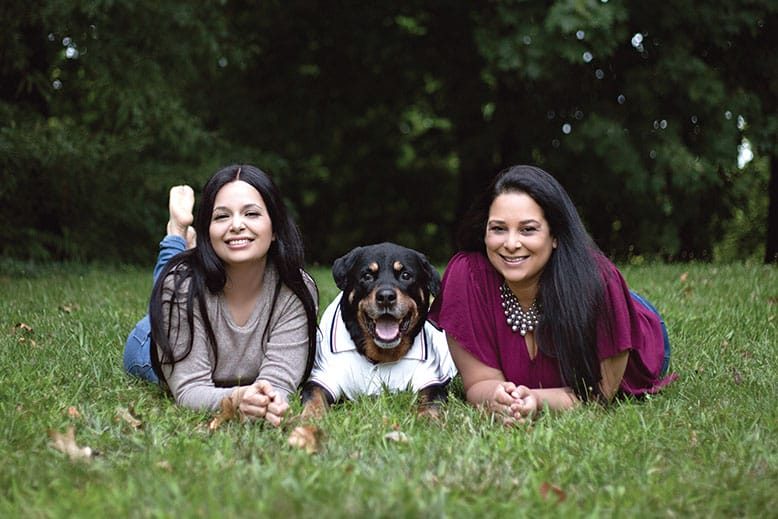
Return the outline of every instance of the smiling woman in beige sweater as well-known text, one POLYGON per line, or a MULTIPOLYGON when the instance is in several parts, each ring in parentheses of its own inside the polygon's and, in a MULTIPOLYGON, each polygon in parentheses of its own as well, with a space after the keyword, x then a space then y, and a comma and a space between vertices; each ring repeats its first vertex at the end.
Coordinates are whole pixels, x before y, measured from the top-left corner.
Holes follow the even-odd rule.
POLYGON ((299 231, 287 213, 280 193, 269 177, 256 167, 235 165, 220 170, 205 184, 200 208, 192 230, 194 194, 187 185, 171 188, 169 233, 161 243, 148 317, 137 324, 125 347, 125 367, 130 373, 152 381, 158 381, 171 392, 177 403, 195 409, 217 409, 223 398, 229 397, 244 416, 263 418, 273 425, 279 425, 288 408, 287 400, 309 373, 315 347, 317 291, 313 279, 303 271, 303 247, 299 231))

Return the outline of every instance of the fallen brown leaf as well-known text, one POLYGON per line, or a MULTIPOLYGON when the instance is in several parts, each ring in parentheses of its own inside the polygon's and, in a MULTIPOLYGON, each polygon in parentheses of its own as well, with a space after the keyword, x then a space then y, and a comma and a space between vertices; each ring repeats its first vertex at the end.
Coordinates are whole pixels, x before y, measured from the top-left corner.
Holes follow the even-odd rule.
POLYGON ((308 454, 314 454, 319 451, 320 445, 321 430, 316 426, 312 425, 296 426, 288 438, 288 444, 293 447, 300 449, 304 449, 308 454))
POLYGON ((237 408, 230 397, 224 397, 220 404, 220 413, 210 421, 208 425, 208 430, 212 432, 219 428, 223 423, 240 416, 239 410, 237 408))
POLYGON ((33 333, 33 331, 32 327, 25 323, 20 323, 15 324, 14 328, 16 331, 20 331, 24 333, 29 333, 29 334, 33 333))
POLYGON ((157 467, 168 472, 172 472, 172 467, 168 460, 164 460, 156 463, 157 467))
POLYGON ((73 303, 68 303, 60 306, 59 309, 65 313, 69 314, 77 310, 81 307, 77 304, 73 303))
POLYGON ((407 435, 403 431, 394 430, 384 435, 384 439, 395 442, 402 443, 408 443, 409 439, 407 435))
POLYGON ((80 419, 81 418, 81 414, 78 409, 74 406, 69 406, 67 410, 67 415, 72 418, 76 419, 80 419))
POLYGON ((64 453, 72 460, 88 460, 92 458, 93 454, 93 450, 89 447, 79 447, 75 440, 75 431, 73 426, 69 426, 64 434, 57 431, 49 431, 49 435, 52 441, 54 448, 64 453))
POLYGON ((136 418, 129 409, 122 407, 117 407, 116 412, 116 421, 123 421, 135 429, 140 429, 143 425, 142 421, 136 418))
POLYGON ((680 278, 679 278, 681 283, 686 283, 688 278, 688 272, 685 272, 681 274, 680 278))
POLYGON ((37 345, 36 341, 32 337, 34 333, 33 328, 29 325, 25 323, 20 322, 13 326, 13 334, 19 334, 18 341, 20 343, 28 343, 31 347, 36 347, 37 345))
POLYGON ((551 484, 547 482, 543 482, 541 485, 539 490, 542 498, 544 499, 548 499, 549 492, 553 493, 557 498, 557 502, 563 502, 566 498, 566 493, 559 487, 555 485, 551 484))

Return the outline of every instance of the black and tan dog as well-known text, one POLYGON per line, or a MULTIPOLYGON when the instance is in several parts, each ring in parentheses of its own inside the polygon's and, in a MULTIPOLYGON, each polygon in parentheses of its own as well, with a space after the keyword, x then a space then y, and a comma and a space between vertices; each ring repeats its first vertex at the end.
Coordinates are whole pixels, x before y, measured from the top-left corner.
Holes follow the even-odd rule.
POLYGON ((422 253, 391 243, 381 243, 356 248, 334 262, 332 271, 335 282, 341 292, 324 312, 320 325, 322 333, 312 373, 303 390, 303 418, 320 416, 331 404, 342 399, 353 399, 361 395, 374 395, 386 390, 397 391, 409 389, 419 393, 419 414, 436 417, 440 403, 446 400, 448 382, 457 374, 448 350, 445 334, 426 320, 430 299, 439 290, 440 276, 422 253))

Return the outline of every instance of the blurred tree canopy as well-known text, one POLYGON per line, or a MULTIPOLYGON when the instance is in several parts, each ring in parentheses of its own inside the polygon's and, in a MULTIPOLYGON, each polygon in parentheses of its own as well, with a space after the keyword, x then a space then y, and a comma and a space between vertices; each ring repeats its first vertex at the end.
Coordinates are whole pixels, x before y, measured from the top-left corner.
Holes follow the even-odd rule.
POLYGON ((557 176, 571 194, 596 242, 612 257, 647 256, 670 260, 763 258, 775 262, 778 254, 778 106, 778 60, 773 39, 778 7, 772 0, 719 0, 651 3, 598 0, 412 0, 396 3, 222 0, 217 2, 77 0, 5 2, 0 11, 0 256, 46 260, 95 260, 150 263, 166 221, 166 192, 170 185, 187 182, 197 189, 218 167, 233 162, 252 162, 273 175, 284 193, 305 236, 309 261, 327 263, 357 244, 391 240, 422 250, 442 262, 453 253, 452 236, 458 220, 474 195, 503 167, 518 163, 535 163, 557 176), (738 149, 754 158, 740 168, 738 149))

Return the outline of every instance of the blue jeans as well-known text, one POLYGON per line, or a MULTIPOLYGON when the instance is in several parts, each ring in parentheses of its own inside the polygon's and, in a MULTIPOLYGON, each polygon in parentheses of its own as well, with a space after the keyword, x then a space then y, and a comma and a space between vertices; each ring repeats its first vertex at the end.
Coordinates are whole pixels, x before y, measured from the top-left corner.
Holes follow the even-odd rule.
MULTIPOLYGON (((136 325, 128 337, 125 345, 123 359, 124 368, 129 374, 154 383, 159 383, 158 378, 152 368, 150 355, 151 341, 151 329, 150 320, 147 313, 136 325)), ((165 266, 172 257, 186 249, 187 244, 185 238, 168 234, 159 244, 159 254, 153 272, 153 281, 156 282, 157 278, 165 266)))
POLYGON ((664 343, 664 355, 662 367, 660 372, 660 376, 664 376, 667 372, 669 368, 670 355, 671 351, 669 337, 665 323, 661 315, 653 305, 640 295, 633 291, 630 291, 632 298, 644 307, 658 316, 660 320, 664 343))

